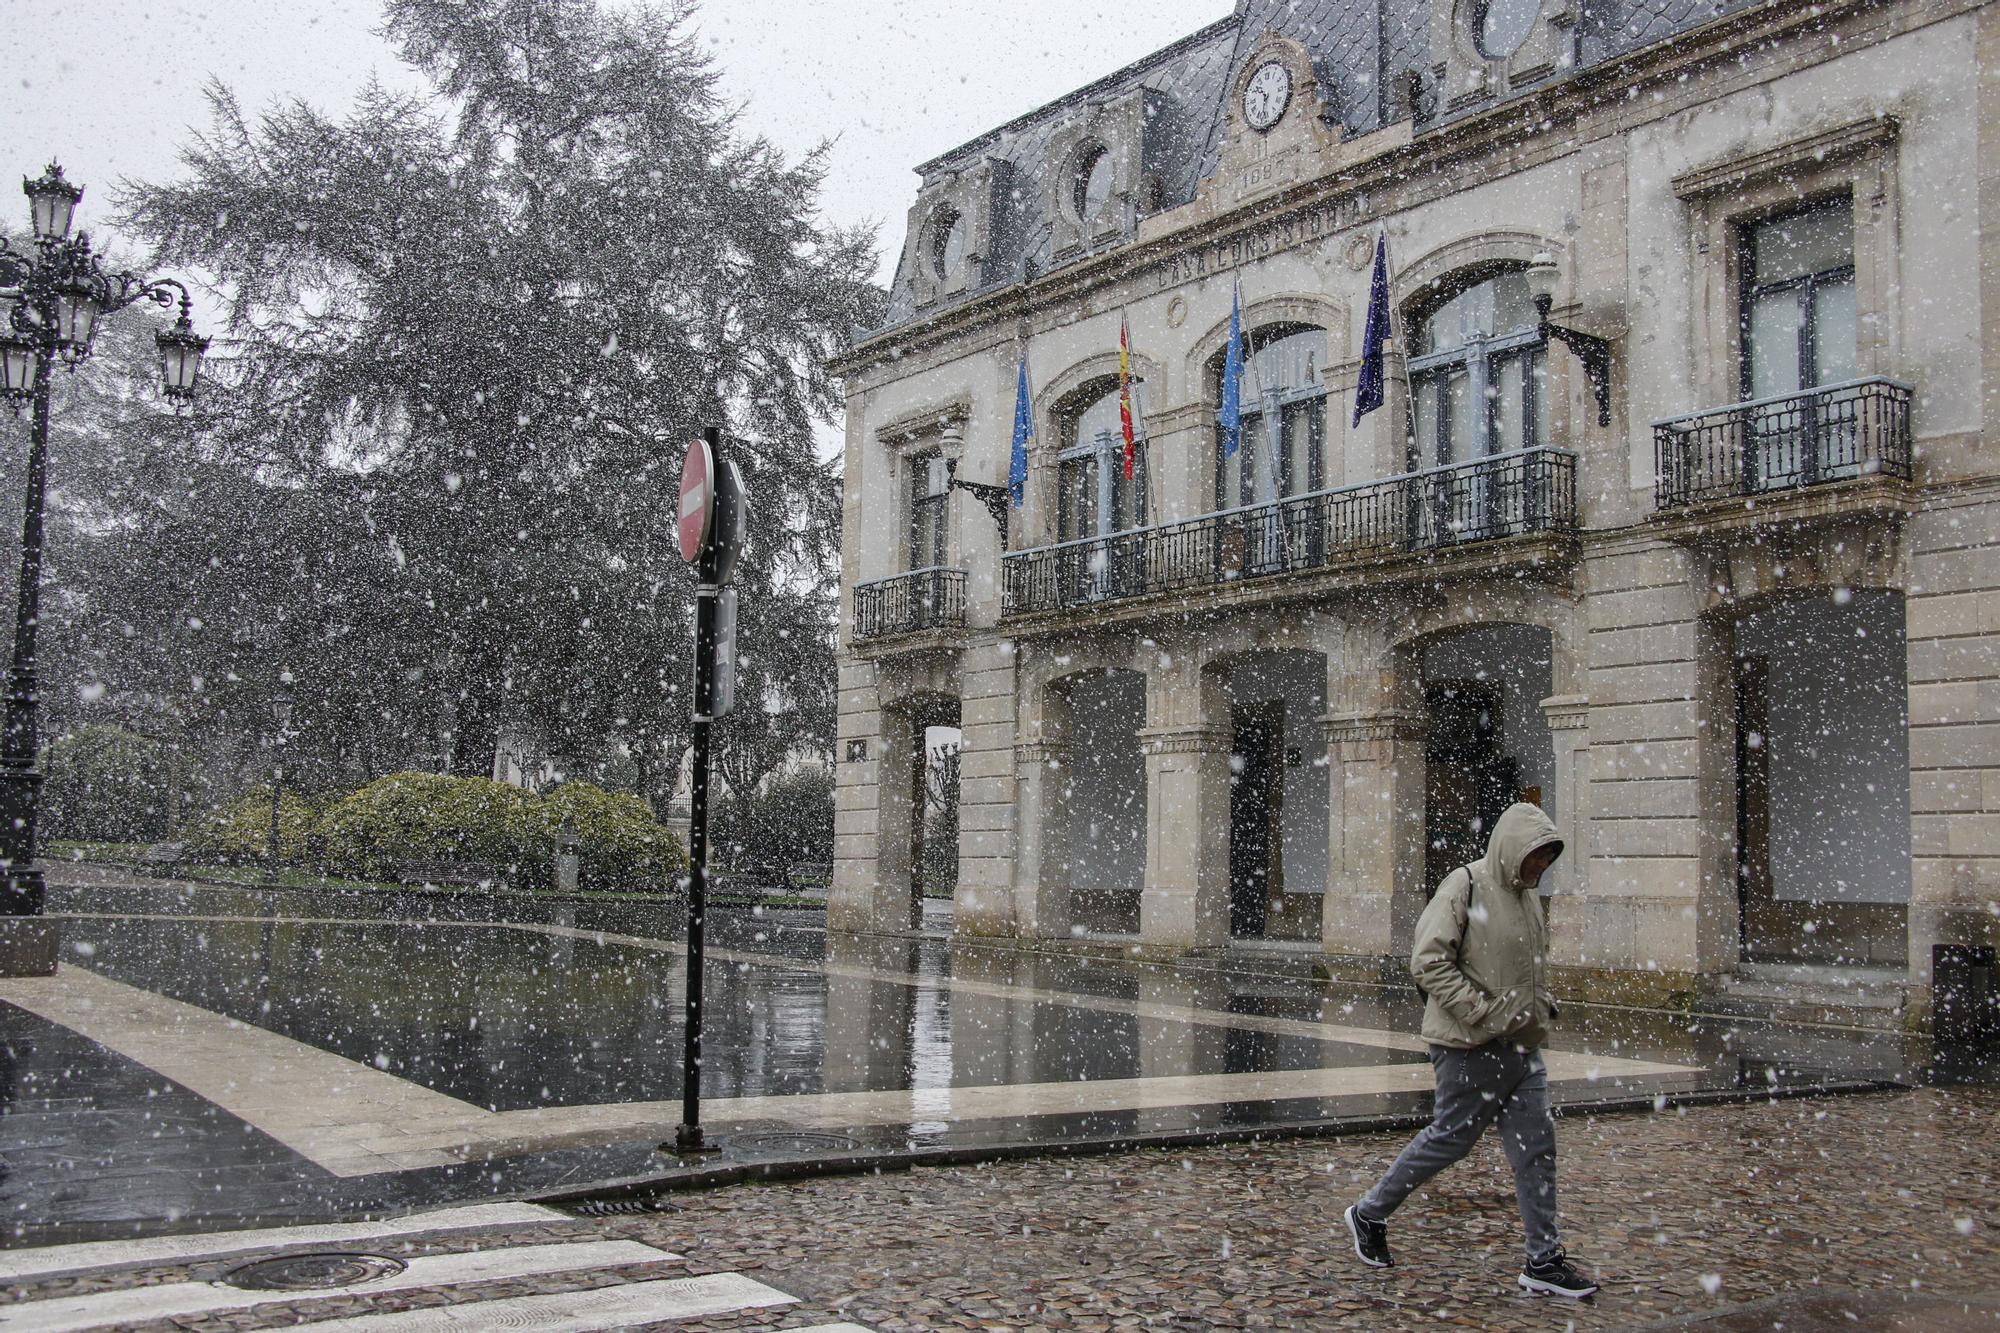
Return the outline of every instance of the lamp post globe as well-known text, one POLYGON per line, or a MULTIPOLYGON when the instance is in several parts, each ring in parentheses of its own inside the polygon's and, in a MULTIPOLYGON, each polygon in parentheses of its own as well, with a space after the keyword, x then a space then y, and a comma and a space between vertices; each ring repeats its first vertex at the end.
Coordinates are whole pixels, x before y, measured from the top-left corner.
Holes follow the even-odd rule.
POLYGON ((28 407, 31 420, 23 492, 23 523, 14 638, 5 680, 4 721, 0 721, 0 975, 46 975, 56 970, 56 932, 44 913, 46 886, 36 853, 39 806, 37 658, 52 371, 58 362, 73 372, 89 359, 101 320, 141 302, 180 309, 177 324, 158 335, 163 391, 176 404, 192 398, 207 340, 192 331, 190 290, 176 278, 107 271, 86 234, 70 235, 84 187, 69 181, 53 162, 38 179, 24 179, 33 238, 32 246, 21 250, 0 235, 0 394, 18 409, 28 407))
POLYGON ((30 200, 31 223, 34 236, 38 242, 61 241, 68 237, 73 221, 74 211, 83 194, 83 187, 66 180, 59 164, 51 162, 40 179, 23 179, 23 190, 30 200))

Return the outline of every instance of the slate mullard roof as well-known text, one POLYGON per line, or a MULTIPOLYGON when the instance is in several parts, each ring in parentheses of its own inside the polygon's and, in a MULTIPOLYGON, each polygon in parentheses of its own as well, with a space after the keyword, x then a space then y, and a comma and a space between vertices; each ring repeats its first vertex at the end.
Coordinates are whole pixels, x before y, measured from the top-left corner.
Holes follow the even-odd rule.
MULTIPOLYGON (((1060 99, 1042 106, 916 168, 925 183, 989 157, 1007 161, 1021 186, 1006 193, 994 218, 985 282, 932 308, 948 308, 1054 268, 1053 231, 1038 184, 1055 165, 1047 160, 1051 140, 1080 106, 1143 87, 1162 96, 1165 138, 1177 149, 1159 160, 1162 209, 1191 202, 1200 183, 1215 170, 1226 120, 1225 98, 1243 64, 1273 30, 1299 42, 1310 52, 1320 76, 1321 93, 1348 136, 1379 130, 1393 118, 1391 91, 1408 72, 1420 75, 1419 115, 1435 109, 1435 74, 1428 47, 1436 0, 1238 0, 1234 13, 1060 99)), ((1714 19, 1776 0, 1575 0, 1578 70, 1593 68, 1714 19)), ((908 323, 918 315, 907 256, 895 277, 885 322, 868 336, 908 323)), ((1429 133, 1490 107, 1499 97, 1418 122, 1429 133)))

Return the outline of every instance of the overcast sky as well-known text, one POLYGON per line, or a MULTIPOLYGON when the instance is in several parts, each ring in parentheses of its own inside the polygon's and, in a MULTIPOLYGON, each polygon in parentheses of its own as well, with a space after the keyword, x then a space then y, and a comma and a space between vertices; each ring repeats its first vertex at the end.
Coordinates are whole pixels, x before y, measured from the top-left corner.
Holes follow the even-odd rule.
MULTIPOLYGON (((796 154, 824 135, 838 136, 823 208, 837 223, 880 222, 884 281, 899 246, 917 164, 1230 13, 1232 0, 1125 0, 1099 5, 1071 0, 1005 0, 981 5, 884 0, 708 0, 697 21, 717 56, 728 93, 745 104, 745 124, 796 154)), ((248 107, 295 95, 328 110, 344 110, 371 73, 402 87, 415 83, 376 34, 377 7, 366 0, 11 0, 6 19, 16 84, 0 102, 0 180, 24 223, 26 201, 11 192, 16 173, 33 176, 52 155, 88 187, 81 223, 102 230, 112 184, 123 177, 159 180, 177 174, 176 149, 207 116, 200 89, 211 75, 231 86, 248 107)))

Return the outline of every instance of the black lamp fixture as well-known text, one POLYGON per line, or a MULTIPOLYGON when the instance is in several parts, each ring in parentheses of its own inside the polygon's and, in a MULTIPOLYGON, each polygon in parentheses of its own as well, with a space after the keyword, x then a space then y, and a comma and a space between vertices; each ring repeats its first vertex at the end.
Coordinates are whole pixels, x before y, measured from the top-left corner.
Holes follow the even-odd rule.
POLYGON ((23 180, 32 229, 32 246, 19 250, 0 235, 0 398, 32 413, 25 472, 21 558, 15 633, 6 677, 4 723, 0 725, 0 931, 11 938, 8 968, 28 975, 55 970, 55 933, 43 918, 45 883, 36 858, 39 805, 37 656, 51 378, 57 364, 73 371, 90 357, 96 332, 105 318, 142 301, 180 309, 177 324, 156 334, 163 393, 177 403, 191 400, 208 339, 193 332, 189 289, 177 279, 107 271, 86 233, 72 234, 76 208, 85 191, 52 162, 40 178, 23 180))
POLYGON ((1551 254, 1542 252, 1535 255, 1526 270, 1528 288, 1538 315, 1538 332, 1543 338, 1559 341, 1568 346, 1581 363, 1598 405, 1600 426, 1610 425, 1610 343, 1603 338, 1552 323, 1549 317, 1560 276, 1559 268, 1551 254))

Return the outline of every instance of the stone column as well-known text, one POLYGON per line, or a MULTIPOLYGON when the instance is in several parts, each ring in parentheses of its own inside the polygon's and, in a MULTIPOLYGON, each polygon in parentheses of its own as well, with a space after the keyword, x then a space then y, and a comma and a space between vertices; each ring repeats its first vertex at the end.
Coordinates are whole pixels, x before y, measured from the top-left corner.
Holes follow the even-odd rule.
POLYGON ((1139 734, 1147 765, 1147 834, 1145 880, 1141 906, 1141 937, 1146 945, 1168 952, 1226 945, 1229 934, 1229 748, 1232 734, 1227 727, 1200 722, 1145 728, 1139 734))
POLYGON ((855 800, 862 801, 873 795, 873 809, 856 809, 848 838, 857 845, 852 858, 836 865, 835 881, 828 903, 828 928, 835 931, 897 932, 915 929, 921 925, 921 902, 913 888, 912 841, 919 738, 908 714, 899 709, 879 713, 879 734, 867 744, 867 759, 843 763, 843 767, 855 770, 855 800))
POLYGON ((1584 835, 1587 824, 1583 817, 1584 795, 1589 778, 1588 698, 1580 694, 1552 695, 1540 702, 1551 737, 1555 769, 1551 791, 1544 793, 1544 804, 1564 841, 1564 854, 1546 876, 1545 891, 1552 895, 1576 895, 1588 890, 1584 869, 1587 858, 1584 835))
POLYGON ((1323 913, 1323 945, 1325 952, 1378 958, 1405 957, 1427 893, 1422 881, 1424 862, 1425 720, 1415 711, 1388 709, 1368 714, 1334 713, 1321 718, 1327 738, 1329 778, 1329 884, 1323 913))
POLYGON ((1067 938, 1072 924, 1069 851, 1070 817, 1068 798, 1072 746, 1049 735, 1037 735, 1014 746, 1018 830, 1015 862, 1016 928, 1020 935, 1032 938, 1067 938))

